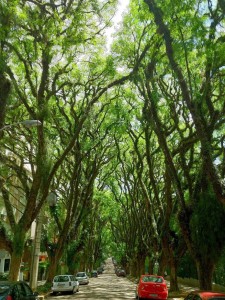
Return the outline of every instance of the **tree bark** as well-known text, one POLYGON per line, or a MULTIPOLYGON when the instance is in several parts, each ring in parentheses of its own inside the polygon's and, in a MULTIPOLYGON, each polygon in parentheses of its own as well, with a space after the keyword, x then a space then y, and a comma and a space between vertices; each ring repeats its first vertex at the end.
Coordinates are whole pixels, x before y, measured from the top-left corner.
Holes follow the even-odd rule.
POLYGON ((145 257, 146 259, 145 255, 141 254, 140 253, 137 257, 138 270, 138 274, 140 275, 145 274, 145 257))
POLYGON ((130 262, 130 273, 132 277, 137 277, 139 276, 138 271, 137 264, 138 266, 136 258, 132 258, 130 262))
POLYGON ((10 267, 9 276, 9 280, 13 281, 17 281, 19 276, 20 269, 20 265, 22 260, 26 233, 22 226, 16 226, 16 227, 13 239, 13 251, 11 255, 10 267))
POLYGON ((49 266, 47 274, 46 283, 51 283, 53 279, 56 274, 56 272, 59 261, 60 258, 58 256, 54 255, 49 257, 49 266))
POLYGON ((199 283, 199 288, 202 290, 212 290, 212 282, 213 274, 215 266, 214 262, 210 260, 211 259, 205 260, 199 259, 196 263, 198 275, 199 283))
POLYGON ((7 102, 10 92, 11 87, 11 83, 10 83, 9 79, 6 78, 4 74, 0 74, 0 108, 0 128, 2 128, 4 126, 5 114, 7 102))
POLYGON ((175 260, 176 259, 171 259, 170 262, 170 291, 179 291, 178 283, 177 278, 177 264, 175 260))

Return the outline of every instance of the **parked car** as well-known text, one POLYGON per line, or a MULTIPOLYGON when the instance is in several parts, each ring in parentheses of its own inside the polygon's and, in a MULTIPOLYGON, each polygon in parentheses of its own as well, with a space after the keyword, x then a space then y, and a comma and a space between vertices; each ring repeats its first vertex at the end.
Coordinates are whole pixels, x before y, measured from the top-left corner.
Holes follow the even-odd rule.
POLYGON ((86 273, 87 272, 78 272, 76 275, 76 279, 77 279, 80 285, 89 284, 89 278, 86 273))
POLYGON ((97 270, 98 274, 102 274, 104 270, 104 267, 98 267, 97 270))
POLYGON ((0 281, 0 300, 10 300, 19 299, 24 300, 22 299, 31 300, 38 300, 38 294, 37 292, 33 292, 29 285, 25 282, 21 281, 14 282, 8 281, 0 281))
POLYGON ((212 291, 202 291, 196 290, 191 292, 186 296, 184 300, 221 300, 225 299, 225 293, 216 292, 212 291))
POLYGON ((98 277, 98 272, 96 270, 92 270, 94 271, 91 271, 91 277, 98 277))
POLYGON ((143 299, 141 298, 150 299, 155 299, 166 300, 168 297, 168 290, 166 282, 162 276, 152 275, 141 275, 139 282, 136 288, 136 299, 143 299))
POLYGON ((116 275, 118 276, 125 277, 126 275, 126 273, 124 269, 119 268, 117 269, 116 270, 116 275))
POLYGON ((72 294, 78 292, 79 292, 79 283, 74 275, 58 275, 54 277, 51 290, 52 290, 52 294, 56 294, 59 292, 71 292, 72 294))

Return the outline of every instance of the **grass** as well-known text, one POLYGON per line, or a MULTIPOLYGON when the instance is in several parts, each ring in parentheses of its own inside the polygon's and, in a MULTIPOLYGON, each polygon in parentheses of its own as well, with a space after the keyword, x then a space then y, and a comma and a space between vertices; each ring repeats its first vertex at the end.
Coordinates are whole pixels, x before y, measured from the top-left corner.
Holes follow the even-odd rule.
MULTIPOLYGON (((199 289, 199 284, 198 280, 190 278, 178 278, 179 291, 175 292, 169 292, 169 298, 184 298, 190 291, 194 290, 199 289)), ((215 291, 221 292, 225 292, 225 287, 220 285, 214 284, 212 290, 215 291)), ((169 280, 169 278, 166 279, 169 280)))

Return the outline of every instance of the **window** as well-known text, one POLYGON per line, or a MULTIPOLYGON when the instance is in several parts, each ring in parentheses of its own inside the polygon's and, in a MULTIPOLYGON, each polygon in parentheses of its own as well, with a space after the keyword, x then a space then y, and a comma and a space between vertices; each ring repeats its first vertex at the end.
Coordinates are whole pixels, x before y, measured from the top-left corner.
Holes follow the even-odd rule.
POLYGON ((5 259, 4 270, 4 272, 8 272, 9 271, 10 263, 10 259, 5 259))

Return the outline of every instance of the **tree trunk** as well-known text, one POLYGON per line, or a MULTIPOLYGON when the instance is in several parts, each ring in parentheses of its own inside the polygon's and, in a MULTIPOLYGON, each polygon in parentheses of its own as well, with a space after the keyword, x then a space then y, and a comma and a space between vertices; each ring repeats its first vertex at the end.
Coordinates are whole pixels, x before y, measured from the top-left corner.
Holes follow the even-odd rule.
POLYGON ((49 266, 47 274, 46 283, 50 283, 52 282, 54 277, 56 274, 57 269, 59 261, 59 257, 57 255, 53 255, 49 257, 49 266))
POLYGON ((130 262, 130 273, 132 277, 138 277, 139 273, 138 275, 137 265, 137 261, 136 258, 132 258, 130 262))
POLYGON ((62 230, 62 234, 57 243, 53 244, 51 249, 52 250, 48 251, 49 261, 49 266, 47 275, 46 282, 51 283, 54 277, 57 273, 57 269, 59 265, 60 260, 62 257, 63 253, 65 249, 66 243, 65 244, 66 235, 65 235, 62 230))
POLYGON ((164 251, 163 250, 159 258, 159 262, 158 275, 164 276, 164 275, 166 268, 166 267, 168 263, 168 257, 166 256, 166 252, 164 251))
POLYGON ((179 291, 178 283, 177 280, 177 266, 176 262, 172 259, 170 259, 170 291, 179 291))
POLYGON ((18 226, 15 229, 15 231, 13 239, 13 250, 11 256, 10 266, 9 275, 9 280, 12 281, 17 281, 19 276, 21 261, 22 261, 24 246, 25 241, 25 237, 26 235, 24 230, 18 226))
POLYGON ((20 255, 14 251, 13 252, 11 258, 10 264, 9 279, 11 281, 17 281, 19 277, 20 266, 21 262, 22 255, 20 255))
POLYGON ((138 256, 138 260, 137 261, 139 265, 139 275, 145 274, 145 255, 141 254, 142 255, 138 256))
POLYGON ((148 273, 151 274, 153 274, 154 265, 152 259, 149 259, 148 269, 148 273))
POLYGON ((199 260, 196 264, 197 268, 199 283, 199 288, 202 290, 212 290, 212 281, 214 269, 214 263, 211 261, 207 260, 201 261, 203 260, 199 260))
POLYGON ((1 129, 4 125, 5 114, 6 106, 10 92, 11 87, 11 83, 10 83, 9 79, 7 79, 3 73, 0 73, 0 108, 1 106, 0 113, 0 127, 1 129))

